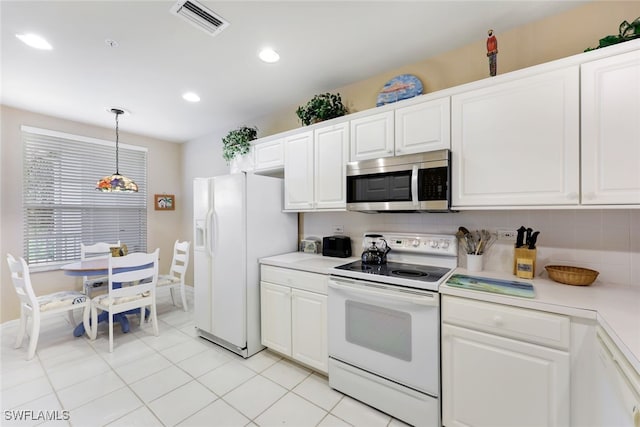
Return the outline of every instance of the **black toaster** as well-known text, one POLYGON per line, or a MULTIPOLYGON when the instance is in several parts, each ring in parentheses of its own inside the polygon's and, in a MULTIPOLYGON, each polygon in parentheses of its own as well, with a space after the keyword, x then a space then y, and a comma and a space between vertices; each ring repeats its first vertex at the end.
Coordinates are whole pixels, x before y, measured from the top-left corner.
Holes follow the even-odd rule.
POLYGON ((351 245, 351 241, 348 236, 338 235, 333 236, 323 237, 322 248, 322 252, 323 256, 327 256, 345 258, 352 256, 351 245))

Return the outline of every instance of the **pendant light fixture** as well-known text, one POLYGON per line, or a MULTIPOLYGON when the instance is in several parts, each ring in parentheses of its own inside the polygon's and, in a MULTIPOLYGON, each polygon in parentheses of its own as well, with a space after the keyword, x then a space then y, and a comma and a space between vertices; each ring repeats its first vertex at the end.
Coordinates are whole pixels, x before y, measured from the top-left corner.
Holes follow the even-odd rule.
POLYGON ((138 192, 138 186, 134 181, 127 177, 119 174, 119 166, 118 162, 119 150, 119 121, 118 116, 125 113, 122 109, 112 108, 110 111, 115 114, 116 126, 116 173, 109 176, 106 176, 96 183, 96 189, 103 192, 138 192))

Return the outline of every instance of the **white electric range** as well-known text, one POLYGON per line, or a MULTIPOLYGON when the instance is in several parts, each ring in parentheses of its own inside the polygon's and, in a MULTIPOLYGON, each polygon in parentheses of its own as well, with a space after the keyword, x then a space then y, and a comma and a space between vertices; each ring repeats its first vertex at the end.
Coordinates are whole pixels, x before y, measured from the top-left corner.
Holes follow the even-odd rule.
POLYGON ((454 235, 393 233, 380 232, 390 249, 385 264, 368 264, 358 261, 332 268, 330 274, 328 300, 329 382, 331 387, 377 408, 413 425, 440 426, 440 301, 438 288, 452 273, 457 266, 457 240, 454 235))

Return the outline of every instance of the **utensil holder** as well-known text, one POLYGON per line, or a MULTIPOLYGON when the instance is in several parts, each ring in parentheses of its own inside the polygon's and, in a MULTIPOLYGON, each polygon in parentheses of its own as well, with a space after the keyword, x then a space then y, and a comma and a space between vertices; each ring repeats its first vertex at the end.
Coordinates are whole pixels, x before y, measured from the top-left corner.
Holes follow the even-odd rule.
POLYGON ((467 270, 470 272, 479 272, 483 270, 483 255, 481 254, 478 255, 474 254, 467 254, 467 270))
POLYGON ((520 248, 514 248, 514 261, 513 274, 521 278, 526 278, 530 279, 534 277, 535 273, 536 261, 536 249, 520 248))

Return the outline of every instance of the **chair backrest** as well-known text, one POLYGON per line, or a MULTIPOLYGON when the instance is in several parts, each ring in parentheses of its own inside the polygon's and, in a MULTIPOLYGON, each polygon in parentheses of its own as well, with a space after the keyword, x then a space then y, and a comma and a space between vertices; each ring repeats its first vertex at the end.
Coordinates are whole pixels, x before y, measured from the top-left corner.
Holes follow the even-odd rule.
POLYGON ((83 243, 81 243, 81 260, 84 260, 88 258, 101 257, 105 258, 111 255, 111 247, 117 247, 121 246, 121 242, 118 239, 117 243, 113 244, 104 242, 100 242, 90 245, 86 245, 83 243))
MULTIPOLYGON (((81 260, 84 260, 88 258, 106 258, 111 256, 111 247, 121 246, 120 240, 119 240, 114 244, 104 242, 100 242, 90 245, 86 245, 83 243, 81 243, 81 260)), ((87 282, 89 278, 88 276, 83 276, 83 282, 87 282)))
POLYGON ((28 265, 22 256, 18 260, 10 254, 7 254, 7 261, 10 269, 12 281, 21 304, 30 306, 34 311, 38 311, 38 302, 32 287, 28 265))
POLYGON ((130 296, 154 290, 156 286, 158 277, 159 248, 152 253, 148 254, 144 253, 132 253, 126 256, 118 257, 109 257, 108 277, 109 283, 109 296, 113 298, 130 296), (114 288, 114 283, 120 284, 130 284, 118 288, 114 288))
POLYGON ((179 278, 181 283, 184 283, 185 274, 188 267, 189 261, 189 254, 190 242, 186 241, 180 242, 176 239, 174 246, 174 250, 172 262, 170 270, 170 274, 171 274, 179 278))

